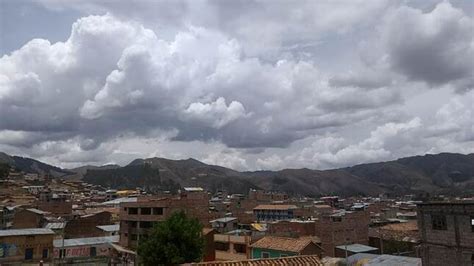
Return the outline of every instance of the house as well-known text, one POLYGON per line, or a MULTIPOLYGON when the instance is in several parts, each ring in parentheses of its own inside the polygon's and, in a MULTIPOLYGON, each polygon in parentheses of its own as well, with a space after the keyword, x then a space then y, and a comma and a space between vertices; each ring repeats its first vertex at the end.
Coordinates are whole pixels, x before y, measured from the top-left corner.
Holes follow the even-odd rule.
POLYGON ((305 255, 316 255, 321 256, 322 250, 319 244, 320 240, 316 237, 306 237, 294 238, 286 237, 266 236, 257 241, 251 245, 251 250, 252 258, 256 259, 261 258, 274 258, 290 256, 305 255))
POLYGON ((251 231, 245 230, 235 230, 224 234, 215 234, 214 236, 215 254, 216 260, 228 261, 237 260, 242 260, 250 258, 250 244, 252 240, 251 231))
POLYGON ((224 218, 220 218, 213 220, 210 221, 212 228, 214 228, 217 232, 221 233, 225 233, 236 229, 238 228, 238 219, 234 217, 222 217, 224 218))
POLYGON ((36 263, 42 260, 45 262, 51 261, 53 250, 53 243, 54 233, 52 230, 43 228, 32 228, 28 229, 22 229, 0 230, 0 265, 27 263, 36 263))
POLYGON ((255 207, 253 210, 255 218, 258 222, 265 221, 290 220, 294 218, 294 211, 299 208, 294 205, 279 204, 271 205, 263 204, 255 207))
POLYGON ((103 235, 103 231, 96 226, 101 225, 107 225, 111 224, 111 213, 106 211, 102 211, 100 212, 81 216, 67 222, 65 226, 64 231, 65 238, 73 238, 96 237, 103 235))
POLYGON ((15 212, 14 216, 13 217, 13 229, 35 228, 42 228, 43 226, 46 222, 45 215, 50 213, 41 210, 32 208, 27 208, 29 209, 23 209, 15 212))

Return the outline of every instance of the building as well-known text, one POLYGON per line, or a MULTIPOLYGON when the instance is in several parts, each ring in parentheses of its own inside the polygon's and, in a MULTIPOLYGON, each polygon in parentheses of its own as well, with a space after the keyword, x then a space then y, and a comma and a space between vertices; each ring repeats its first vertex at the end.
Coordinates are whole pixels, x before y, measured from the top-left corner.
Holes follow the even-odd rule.
POLYGON ((379 227, 373 227, 369 228, 369 245, 380 249, 381 254, 395 254, 407 256, 417 256, 416 249, 420 242, 418 227, 416 221, 408 221, 406 222, 389 224, 379 227))
POLYGON ((429 202, 423 203, 417 205, 418 228, 420 232, 421 240, 420 257, 421 255, 423 265, 473 265, 474 261, 474 202, 429 202))
POLYGON ((266 258, 274 258, 294 256, 303 255, 316 255, 321 256, 322 250, 319 244, 319 239, 316 237, 306 237, 294 238, 284 237, 266 236, 257 241, 251 245, 251 253, 253 259, 266 258))
POLYGON ((44 190, 39 193, 39 200, 37 203, 37 208, 44 211, 52 213, 52 214, 64 216, 72 214, 72 202, 67 194, 63 193, 54 193, 49 190, 44 190))
POLYGON ((244 260, 251 257, 250 254, 250 244, 252 239, 250 235, 242 234, 238 231, 234 232, 230 232, 225 234, 214 234, 215 258, 217 260, 223 260, 227 261, 240 260, 244 260))
POLYGON ((109 243, 119 243, 119 235, 114 236, 109 236, 85 238, 61 239, 54 240, 54 257, 56 262, 72 264, 77 263, 100 263, 98 262, 106 263, 108 262, 112 252, 113 247, 109 243))
POLYGON ((4 230, 12 228, 13 224, 13 220, 15 209, 14 207, 6 206, 0 206, 0 230, 4 230))
POLYGON ((284 220, 289 220, 294 218, 294 212, 298 207, 294 205, 285 205, 281 204, 275 205, 268 205, 264 204, 256 206, 253 210, 255 218, 258 222, 267 221, 267 222, 271 221, 284 220))
POLYGON ((280 192, 275 192, 260 190, 250 189, 249 194, 248 196, 249 200, 254 200, 260 202, 284 201, 288 200, 288 196, 286 193, 280 192))
POLYGON ((49 213, 47 212, 33 208, 29 208, 27 209, 23 209, 16 211, 13 217, 13 228, 17 229, 30 228, 41 228, 46 224, 46 220, 45 215, 49 213))
POLYGON ((104 236, 106 236, 119 235, 120 227, 120 225, 118 224, 112 224, 110 225, 103 225, 95 226, 99 229, 103 231, 104 236))
POLYGON ((225 233, 234 230, 238 229, 238 222, 237 218, 233 217, 222 217, 224 218, 220 218, 213 220, 210 221, 212 228, 216 230, 219 233, 225 233))
POLYGON ((96 237, 103 236, 103 231, 96 226, 103 225, 111 225, 111 213, 106 211, 102 211, 97 213, 84 215, 73 219, 67 222, 64 229, 64 238, 77 238, 96 237))
POLYGON ((203 261, 212 261, 216 260, 216 252, 215 247, 214 236, 216 232, 214 229, 210 228, 203 228, 202 233, 204 239, 205 245, 204 250, 203 261))
POLYGON ((47 262, 51 261, 53 250, 53 243, 54 233, 51 229, 37 228, 33 228, 31 229, 22 229, 0 230, 0 265, 6 264, 25 263, 37 263, 40 261, 47 262))
POLYGON ((304 236, 312 236, 316 235, 315 230, 315 220, 292 220, 288 221, 284 220, 279 221, 269 222, 267 225, 267 234, 275 236, 299 237, 304 236))
POLYGON ((321 216, 318 220, 315 221, 315 234, 320 237, 322 249, 324 250, 324 255, 334 257, 336 246, 353 244, 357 243, 359 244, 368 245, 368 239, 369 241, 368 233, 370 218, 368 211, 357 211, 353 212, 349 211, 340 211, 330 215, 321 216))
POLYGON ((141 237, 146 237, 152 227, 154 222, 158 222, 163 221, 176 211, 184 211, 190 217, 198 219, 203 225, 207 225, 213 217, 209 211, 209 196, 204 190, 195 188, 186 188, 180 192, 180 196, 176 198, 139 197, 135 202, 122 202, 120 209, 120 245, 126 247, 132 248, 136 247, 141 237))

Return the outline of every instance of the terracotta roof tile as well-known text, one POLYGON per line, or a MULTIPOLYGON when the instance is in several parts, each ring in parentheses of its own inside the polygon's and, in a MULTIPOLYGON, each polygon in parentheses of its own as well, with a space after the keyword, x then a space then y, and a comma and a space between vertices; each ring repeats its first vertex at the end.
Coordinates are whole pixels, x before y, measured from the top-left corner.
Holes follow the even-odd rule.
POLYGON ((288 237, 266 236, 251 245, 251 247, 269 249, 283 251, 297 252, 301 252, 304 248, 314 241, 313 238, 309 237, 292 238, 288 237))
POLYGON ((235 261, 221 261, 205 262, 189 264, 187 265, 196 265, 219 266, 250 266, 273 265, 278 265, 301 266, 316 266, 323 265, 320 259, 317 255, 306 255, 302 256, 295 256, 278 258, 258 259, 254 259, 235 261))

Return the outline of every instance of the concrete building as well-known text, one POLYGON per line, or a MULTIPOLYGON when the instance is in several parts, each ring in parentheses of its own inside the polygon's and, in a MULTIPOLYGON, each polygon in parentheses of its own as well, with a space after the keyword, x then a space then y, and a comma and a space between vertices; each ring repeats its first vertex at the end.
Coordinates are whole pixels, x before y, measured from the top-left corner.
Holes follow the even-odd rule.
POLYGON ((239 260, 244 260, 251 257, 250 254, 250 250, 251 236, 245 235, 232 234, 228 233, 228 234, 214 234, 215 260, 224 260, 228 261, 239 260))
POLYGON ((37 263, 40 261, 47 262, 51 261, 53 250, 53 243, 54 233, 51 229, 37 228, 31 229, 22 229, 0 230, 0 265, 6 264, 27 263, 37 263))
POLYGON ((474 265, 474 202, 429 202, 419 204, 417 209, 418 225, 421 237, 421 243, 420 254, 423 265, 474 265))
POLYGON ((267 222, 272 221, 285 220, 289 220, 294 218, 294 212, 298 207, 294 205, 285 205, 281 204, 275 205, 268 205, 264 204, 256 206, 253 210, 255 217, 258 222, 266 221, 267 222))
POLYGON ((213 220, 210 221, 212 228, 216 230, 219 233, 225 233, 234 230, 238 229, 238 222, 237 218, 233 217, 222 217, 224 218, 220 218, 213 220))

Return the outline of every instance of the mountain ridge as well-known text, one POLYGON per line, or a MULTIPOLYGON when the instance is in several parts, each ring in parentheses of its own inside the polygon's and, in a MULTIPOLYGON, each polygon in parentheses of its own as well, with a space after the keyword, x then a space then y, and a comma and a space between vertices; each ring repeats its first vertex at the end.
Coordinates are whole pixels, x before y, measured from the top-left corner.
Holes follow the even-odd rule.
POLYGON ((112 165, 100 166, 84 166, 73 169, 63 169, 45 164, 33 159, 8 155, 0 153, 0 162, 13 163, 15 167, 36 165, 36 167, 25 167, 29 170, 53 171, 56 177, 68 177, 81 175, 84 181, 116 188, 128 188, 140 185, 152 190, 175 189, 180 186, 201 186, 211 191, 226 190, 232 193, 246 193, 249 188, 284 191, 291 194, 308 195, 328 195, 332 194, 347 195, 377 195, 381 193, 396 194, 427 193, 445 193, 449 194, 470 193, 474 192, 474 154, 443 153, 412 156, 389 161, 360 164, 343 168, 324 170, 317 170, 308 168, 294 169, 247 171, 239 171, 216 165, 209 165, 192 158, 177 160, 158 157, 133 160, 125 166, 112 165), (23 160, 28 162, 19 163, 23 160))

